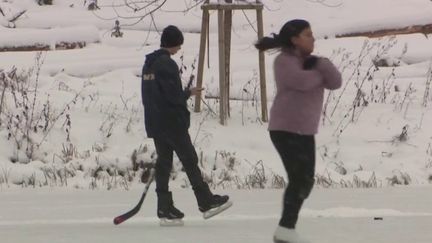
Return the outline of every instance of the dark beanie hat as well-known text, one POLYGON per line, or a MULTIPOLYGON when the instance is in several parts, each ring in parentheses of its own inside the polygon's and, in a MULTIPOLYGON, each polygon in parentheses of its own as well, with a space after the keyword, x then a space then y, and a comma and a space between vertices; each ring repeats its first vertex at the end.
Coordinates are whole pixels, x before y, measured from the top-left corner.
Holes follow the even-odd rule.
POLYGON ((183 44, 184 40, 183 34, 182 33, 176 26, 170 25, 163 29, 161 40, 161 47, 165 47, 166 48, 178 46, 183 44))

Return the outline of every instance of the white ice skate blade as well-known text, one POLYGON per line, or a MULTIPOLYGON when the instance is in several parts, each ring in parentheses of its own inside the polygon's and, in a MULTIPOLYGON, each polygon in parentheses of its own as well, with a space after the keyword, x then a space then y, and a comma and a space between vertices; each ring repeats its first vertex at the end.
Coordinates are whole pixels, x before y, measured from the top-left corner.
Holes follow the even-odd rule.
POLYGON ((304 243, 311 243, 308 241, 294 241, 286 240, 276 239, 274 236, 273 241, 275 243, 299 243, 297 242, 304 243))
POLYGON ((184 221, 181 219, 171 219, 161 218, 160 221, 160 226, 167 227, 184 226, 184 221))
POLYGON ((274 238, 273 241, 275 243, 292 243, 292 241, 282 240, 274 238))
POLYGON ((203 217, 204 219, 208 219, 224 211, 232 206, 234 204, 230 201, 227 201, 227 202, 220 206, 216 208, 211 209, 203 213, 203 217))

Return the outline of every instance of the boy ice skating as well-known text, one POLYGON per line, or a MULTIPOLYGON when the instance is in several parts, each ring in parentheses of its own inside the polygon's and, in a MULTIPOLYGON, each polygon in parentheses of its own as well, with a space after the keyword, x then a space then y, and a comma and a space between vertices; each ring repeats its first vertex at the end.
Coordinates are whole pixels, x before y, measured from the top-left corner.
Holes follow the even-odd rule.
POLYGON ((203 90, 195 87, 183 90, 178 66, 171 56, 175 54, 180 50, 184 40, 183 34, 177 27, 170 25, 163 30, 161 37, 160 49, 146 55, 145 63, 142 70, 142 99, 145 115, 145 126, 148 137, 153 138, 158 157, 156 163, 156 191, 158 200, 157 207, 157 213, 162 225, 169 224, 182 224, 183 213, 174 206, 173 198, 168 185, 173 163, 173 151, 176 153, 182 164, 194 191, 199 209, 203 214, 204 218, 209 218, 223 211, 232 205, 227 195, 216 195, 211 192, 208 185, 203 179, 198 164, 198 157, 188 132, 190 121, 190 114, 187 107, 187 99, 203 90))

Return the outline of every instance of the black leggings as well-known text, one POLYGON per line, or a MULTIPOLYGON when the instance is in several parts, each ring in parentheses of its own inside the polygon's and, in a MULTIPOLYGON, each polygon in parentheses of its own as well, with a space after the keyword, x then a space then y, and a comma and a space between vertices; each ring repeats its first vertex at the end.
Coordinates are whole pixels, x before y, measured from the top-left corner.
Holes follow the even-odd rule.
POLYGON ((313 135, 302 135, 294 133, 282 131, 270 131, 270 137, 281 158, 288 176, 289 182, 284 194, 282 216, 279 223, 280 226, 293 229, 297 223, 299 212, 305 199, 309 196, 314 184, 315 162, 315 140, 313 135))
POLYGON ((171 133, 166 136, 153 138, 158 157, 156 163, 156 190, 158 197, 169 193, 169 181, 173 163, 173 152, 175 152, 181 162, 191 184, 197 198, 199 204, 203 201, 208 199, 212 195, 207 183, 203 179, 201 172, 198 166, 198 157, 187 130, 182 130, 171 133))

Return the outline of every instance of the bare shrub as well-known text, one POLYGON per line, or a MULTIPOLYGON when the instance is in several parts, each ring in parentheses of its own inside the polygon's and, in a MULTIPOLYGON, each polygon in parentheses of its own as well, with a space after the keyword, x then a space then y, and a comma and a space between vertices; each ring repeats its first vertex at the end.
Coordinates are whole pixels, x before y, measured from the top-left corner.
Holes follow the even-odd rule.
POLYGON ((393 171, 393 173, 394 175, 390 177, 386 178, 390 186, 398 185, 408 185, 410 184, 412 180, 408 173, 400 171, 401 170, 397 170, 393 171))
POLYGON ((24 152, 28 160, 34 160, 37 153, 42 145, 46 142, 47 138, 59 120, 64 120, 63 126, 66 134, 66 141, 70 141, 70 134, 72 127, 71 118, 69 112, 72 105, 76 104, 78 98, 81 92, 76 93, 74 97, 58 111, 52 106, 48 94, 45 100, 40 97, 39 87, 40 71, 44 61, 43 53, 39 52, 35 58, 35 66, 31 69, 19 72, 15 67, 8 71, 0 70, 0 85, 2 88, 0 100, 0 128, 5 128, 8 132, 7 139, 13 143, 16 150, 24 152))
POLYGON ((358 176, 355 173, 352 178, 353 179, 341 179, 338 181, 334 180, 331 176, 329 172, 327 170, 327 175, 317 174, 315 176, 315 184, 324 188, 376 188, 382 186, 378 181, 374 172, 371 175, 367 180, 362 179, 358 176))

